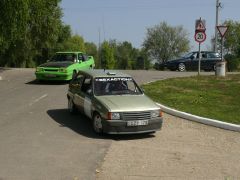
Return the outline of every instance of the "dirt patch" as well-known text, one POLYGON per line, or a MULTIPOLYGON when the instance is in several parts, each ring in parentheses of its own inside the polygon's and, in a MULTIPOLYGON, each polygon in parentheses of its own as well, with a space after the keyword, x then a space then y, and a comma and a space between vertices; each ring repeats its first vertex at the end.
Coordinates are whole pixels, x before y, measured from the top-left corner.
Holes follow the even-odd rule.
POLYGON ((240 133, 228 131, 185 120, 165 114, 164 117, 164 124, 162 130, 156 133, 155 136, 146 136, 146 138, 117 140, 113 142, 97 175, 98 180, 122 179, 127 180, 133 180, 182 179, 210 179, 214 180, 225 179, 240 179, 240 133))

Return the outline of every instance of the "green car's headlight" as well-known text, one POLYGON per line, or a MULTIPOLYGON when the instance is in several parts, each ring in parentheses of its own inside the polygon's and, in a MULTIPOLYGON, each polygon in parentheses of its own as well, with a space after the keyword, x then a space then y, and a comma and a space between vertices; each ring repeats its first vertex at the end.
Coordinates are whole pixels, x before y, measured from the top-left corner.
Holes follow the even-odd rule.
POLYGON ((111 120, 119 120, 120 118, 120 113, 114 112, 108 112, 108 119, 111 120))
POLYGON ((67 69, 65 68, 60 68, 59 71, 60 72, 66 73, 67 71, 67 69))
POLYGON ((44 69, 41 67, 37 67, 36 70, 36 72, 42 72, 44 69))

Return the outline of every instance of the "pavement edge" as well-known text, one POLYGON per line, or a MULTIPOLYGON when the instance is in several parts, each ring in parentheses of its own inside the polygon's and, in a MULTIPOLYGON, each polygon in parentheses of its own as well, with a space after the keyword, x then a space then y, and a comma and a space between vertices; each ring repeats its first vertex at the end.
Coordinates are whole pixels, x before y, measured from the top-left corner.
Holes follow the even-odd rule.
POLYGON ((194 115, 184 112, 179 111, 168 107, 158 103, 156 103, 162 110, 162 111, 175 116, 183 118, 189 120, 197 122, 208 125, 224 129, 234 131, 240 132, 240 125, 233 124, 224 122, 218 120, 207 118, 202 117, 194 115))

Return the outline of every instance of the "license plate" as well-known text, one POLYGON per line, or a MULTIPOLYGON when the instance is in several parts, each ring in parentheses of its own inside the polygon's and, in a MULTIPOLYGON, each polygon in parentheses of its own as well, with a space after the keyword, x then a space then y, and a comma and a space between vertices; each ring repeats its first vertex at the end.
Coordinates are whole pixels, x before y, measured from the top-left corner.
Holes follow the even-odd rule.
POLYGON ((49 77, 56 77, 56 75, 52 74, 47 74, 44 76, 49 77))
POLYGON ((134 121, 127 121, 127 126, 141 126, 148 125, 148 120, 138 120, 134 121))

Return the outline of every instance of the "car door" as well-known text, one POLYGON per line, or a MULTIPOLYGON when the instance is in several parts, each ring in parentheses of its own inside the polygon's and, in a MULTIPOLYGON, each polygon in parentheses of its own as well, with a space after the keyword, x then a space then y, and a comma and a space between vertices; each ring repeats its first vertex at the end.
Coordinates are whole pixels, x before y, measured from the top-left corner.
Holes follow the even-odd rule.
POLYGON ((81 96, 81 92, 80 94, 82 84, 84 79, 84 75, 83 74, 79 74, 79 72, 76 77, 70 82, 69 88, 72 95, 72 99, 74 104, 76 105, 79 110, 80 108, 79 98, 80 99, 82 99, 78 96, 81 96))
POLYGON ((189 70, 196 70, 198 67, 198 52, 193 52, 193 53, 190 58, 189 56, 189 59, 192 59, 188 61, 187 68, 189 70))
POLYGON ((221 57, 219 53, 214 52, 210 52, 207 54, 206 69, 209 70, 215 70, 215 68, 216 62, 221 61, 221 57))
POLYGON ((91 118, 92 102, 92 78, 88 76, 85 76, 80 89, 76 94, 76 101, 75 101, 77 105, 78 106, 80 111, 90 118, 91 118))
POLYGON ((205 70, 208 69, 208 61, 207 52, 201 52, 201 70, 205 70))

